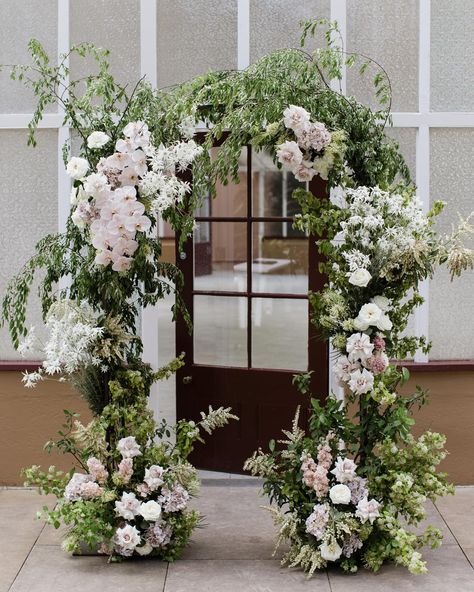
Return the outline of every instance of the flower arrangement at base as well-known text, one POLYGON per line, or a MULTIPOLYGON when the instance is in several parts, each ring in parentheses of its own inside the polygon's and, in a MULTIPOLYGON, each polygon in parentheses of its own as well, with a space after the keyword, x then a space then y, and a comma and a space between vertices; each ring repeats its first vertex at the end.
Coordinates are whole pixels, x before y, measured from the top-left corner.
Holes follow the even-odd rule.
MULTIPOLYGON (((170 562, 178 558, 200 520, 199 512, 188 507, 190 499, 198 493, 200 484, 196 469, 186 460, 196 440, 203 442, 202 431, 209 433, 235 418, 228 409, 210 409, 198 423, 181 420, 172 429, 164 423, 157 426, 147 405, 146 382, 155 379, 153 375, 130 369, 122 369, 110 385, 112 399, 100 415, 85 427, 76 414, 67 412, 60 441, 47 443, 46 448, 50 451, 55 448, 74 457, 77 467, 66 473, 59 471, 52 465, 45 473, 37 465, 25 470, 26 484, 37 486, 42 494, 54 493, 58 501, 52 509, 45 508, 37 515, 57 528, 62 522, 68 528, 62 545, 65 551, 80 553, 85 548, 106 555, 115 561, 135 555, 151 555, 170 562), (174 431, 174 442, 169 438, 174 431)), ((160 377, 169 376, 179 365, 179 361, 159 371, 160 377)))
MULTIPOLYGON (((430 345, 424 337, 412 337, 404 333, 411 313, 423 300, 418 292, 418 282, 432 275, 436 266, 446 262, 454 277, 469 266, 473 252, 462 248, 455 237, 438 238, 433 223, 443 204, 435 203, 432 211, 425 215, 412 187, 400 186, 389 191, 363 186, 338 188, 329 199, 317 199, 302 188, 294 193, 303 208, 294 225, 314 235, 324 229, 326 236, 317 243, 326 258, 320 269, 328 276, 325 290, 311 295, 312 319, 322 337, 329 339, 333 347, 332 373, 343 394, 338 397, 333 393, 324 403, 310 397, 307 430, 300 428, 298 412, 291 431, 285 431, 286 439, 276 443, 272 440, 268 453, 258 449, 245 465, 246 470, 265 479, 263 489, 272 503, 270 509, 278 529, 278 544, 288 539, 290 546, 282 561, 291 567, 300 566, 310 574, 333 563, 350 573, 362 567, 377 571, 386 560, 402 565, 416 575, 427 571, 421 552, 424 546, 438 547, 441 543, 441 531, 430 526, 423 531, 411 531, 426 517, 425 502, 454 492, 444 473, 437 472, 437 466, 446 457, 445 436, 428 431, 415 440, 411 433, 413 408, 425 404, 427 396, 419 387, 412 396, 401 395, 398 388, 409 379, 409 372, 398 363, 419 349, 428 353, 430 345), (460 258, 453 255, 456 251, 464 254, 463 265, 452 264, 460 258)), ((295 383, 303 395, 309 396, 310 375, 295 376, 295 383)))

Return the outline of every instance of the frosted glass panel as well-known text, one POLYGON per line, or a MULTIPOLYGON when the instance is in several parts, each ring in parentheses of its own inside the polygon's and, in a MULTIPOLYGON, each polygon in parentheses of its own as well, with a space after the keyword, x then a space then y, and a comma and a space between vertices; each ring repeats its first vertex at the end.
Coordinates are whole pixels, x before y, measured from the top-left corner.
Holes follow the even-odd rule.
POLYGON ((221 366, 247 367, 247 298, 241 297, 194 296, 194 363, 221 366))
POLYGON ((237 65, 237 0, 192 0, 160 0, 157 4, 157 39, 158 85, 161 88, 183 82, 211 70, 235 69, 237 65))
MULTIPOLYGON (((389 74, 393 89, 393 98, 392 111, 416 111, 418 106, 417 90, 418 78, 418 3, 413 0, 399 0, 395 2, 381 2, 377 0, 347 0, 347 51, 352 52, 359 52, 371 57, 383 66, 389 74)), ((369 69, 364 77, 359 77, 357 65, 348 71, 347 91, 363 102, 372 106, 377 104, 373 96, 373 86, 371 80, 374 70, 369 69)))
POLYGON ((410 170, 412 180, 415 181, 416 171, 416 138, 417 130, 414 128, 386 128, 385 132, 387 136, 399 143, 400 150, 410 170))
MULTIPOLYGON (((472 337, 474 332, 474 271, 468 271, 460 278, 451 283, 447 272, 443 270, 436 273, 430 287, 430 338, 433 342, 433 348, 430 357, 434 359, 474 359, 474 342, 472 337)), ((451 232, 451 225, 457 221, 457 214, 466 215, 473 210, 474 194, 470 172, 474 158, 474 130, 464 129, 431 129, 431 200, 440 199, 447 201, 447 206, 438 223, 438 229, 443 234, 451 232)))
POLYGON ((307 370, 308 364, 308 304, 307 300, 256 298, 252 300, 252 367, 261 368, 275 368, 295 370, 307 370))
MULTIPOLYGON (((0 293, 2 297, 8 281, 19 271, 21 266, 32 256, 35 243, 45 235, 57 231, 57 132, 52 130, 40 130, 37 135, 39 145, 34 149, 26 146, 27 132, 18 130, 0 131, 0 210, 2 214, 2 231, 0 235, 0 250, 2 254, 0 270, 0 293)), ((0 359, 20 359, 21 357, 10 344, 10 339, 5 329, 0 329, 0 359)), ((41 323, 40 305, 36 294, 36 290, 32 290, 30 313, 27 317, 27 323, 40 327, 41 323)), ((70 200, 67 194, 63 199, 70 200)))
MULTIPOLYGON (((2 22, 0 38, 0 60, 2 64, 30 63, 27 47, 28 41, 33 37, 40 41, 49 55, 54 64, 57 60, 57 0, 23 0, 19 2, 2 2, 0 6, 2 22)), ((17 81, 9 80, 9 73, 8 69, 0 74, 1 91, 0 96, 0 113, 28 113, 33 111, 36 105, 36 100, 31 91, 17 81)), ((54 110, 55 106, 49 106, 48 111, 54 110)))
MULTIPOLYGON (((134 84, 140 77, 140 0, 129 0, 125 2, 121 0, 70 0, 70 29, 71 43, 90 42, 110 50, 109 60, 111 65, 111 72, 121 84, 134 84)), ((92 61, 72 57, 71 62, 71 72, 73 78, 79 78, 96 71, 91 69, 92 61)))
MULTIPOLYGON (((330 18, 330 0, 299 0, 295 2, 289 2, 285 0, 251 0, 250 5, 250 61, 254 62, 267 53, 286 47, 299 47, 299 40, 301 32, 299 25, 299 21, 314 18, 330 18)), ((312 48, 309 40, 307 47, 312 48)))
POLYGON ((431 111, 474 111, 474 87, 472 83, 474 76, 474 63, 472 59, 472 46, 474 22, 473 2, 464 0, 452 0, 448 3, 444 0, 431 0, 431 111))

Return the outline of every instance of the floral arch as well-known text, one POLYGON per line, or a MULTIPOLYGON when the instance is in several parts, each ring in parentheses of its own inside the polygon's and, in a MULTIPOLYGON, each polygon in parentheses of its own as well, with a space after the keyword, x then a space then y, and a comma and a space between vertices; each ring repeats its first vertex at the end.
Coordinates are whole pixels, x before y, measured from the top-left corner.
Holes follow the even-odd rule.
POLYGON ((200 517, 186 505, 199 486, 196 471, 187 459, 195 441, 235 418, 229 409, 212 409, 197 423, 180 420, 176 426, 156 425, 146 403, 151 383, 167 378, 183 364, 179 358, 155 373, 141 360, 142 344, 135 325, 140 308, 157 303, 169 291, 176 291, 176 314, 187 314, 180 301, 181 275, 173 265, 161 262, 161 245, 154 232, 160 215, 184 238, 192 232, 194 208, 205 191, 213 191, 216 180, 238 179, 238 161, 242 145, 268 151, 303 182, 319 174, 333 191, 323 200, 300 188, 294 193, 302 211, 294 218, 296 227, 318 236, 328 282, 323 292, 310 295, 314 324, 335 349, 334 372, 345 390, 345 403, 330 395, 323 404, 310 396, 308 374, 294 379, 311 414, 305 430, 296 421, 282 443, 269 442, 269 452, 256 451, 245 467, 264 478, 264 492, 270 495, 280 540, 289 539, 291 547, 284 560, 311 573, 333 561, 349 572, 363 565, 376 571, 384 561, 396 561, 415 573, 426 571, 419 550, 424 544, 439 545, 441 533, 431 527, 416 535, 402 521, 415 525, 424 517, 423 501, 452 491, 444 475, 435 470, 445 453, 443 436, 429 432, 416 439, 411 435, 411 409, 426 402, 422 390, 407 398, 396 391, 409 375, 397 361, 429 345, 425 340, 401 335, 411 312, 422 301, 416 286, 441 263, 448 263, 454 277, 472 264, 473 254, 461 245, 462 234, 471 230, 467 222, 451 237, 439 239, 432 225, 443 204, 436 204, 428 215, 423 214, 398 146, 383 134, 390 117, 390 83, 382 68, 373 81, 382 108, 375 112, 331 89, 330 81, 340 79, 342 65, 358 66, 363 74, 369 62, 341 52, 333 41, 337 28, 322 20, 303 24, 302 46, 307 36, 323 28, 328 46, 309 54, 302 49, 285 49, 266 56, 244 72, 212 72, 166 92, 156 91, 141 79, 131 91, 117 84, 109 72, 106 52, 84 43, 70 52, 96 59, 99 73, 68 84, 67 56, 54 67, 38 41, 30 41, 33 66, 15 66, 11 75, 31 86, 38 97, 38 107, 30 127, 30 143, 47 104, 61 102, 67 122, 81 139, 80 153, 70 157, 70 146, 64 147, 65 164, 73 181, 71 214, 64 233, 45 237, 9 287, 3 301, 3 321, 8 323, 14 344, 23 351, 37 344, 25 325, 27 299, 36 270, 44 270, 39 291, 49 335, 42 368, 24 378, 27 387, 60 373, 87 399, 95 418, 86 427, 69 411, 60 439, 47 445, 73 455, 76 465, 68 474, 33 467, 25 471, 28 482, 58 497, 58 506, 45 512, 45 519, 58 527, 62 520, 71 527, 64 548, 77 552, 84 543, 115 559, 150 553, 168 561, 179 557, 200 517), (204 123, 208 132, 201 145, 193 140, 196 119, 204 123), (209 148, 226 133, 217 158, 211 161, 209 148), (193 193, 184 176, 193 164, 193 193), (66 278, 68 287, 59 290, 55 287, 66 278))

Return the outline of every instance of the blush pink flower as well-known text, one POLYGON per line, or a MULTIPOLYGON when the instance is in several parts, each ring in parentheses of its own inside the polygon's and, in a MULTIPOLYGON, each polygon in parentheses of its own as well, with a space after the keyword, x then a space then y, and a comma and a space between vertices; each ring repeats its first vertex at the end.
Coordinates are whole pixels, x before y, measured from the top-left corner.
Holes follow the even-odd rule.
POLYGON ((124 484, 127 484, 130 480, 133 474, 133 458, 123 458, 118 466, 118 474, 124 484))
POLYGON ((90 457, 87 461, 87 465, 89 472, 99 484, 103 484, 107 479, 109 474, 105 467, 98 459, 94 457, 90 457))

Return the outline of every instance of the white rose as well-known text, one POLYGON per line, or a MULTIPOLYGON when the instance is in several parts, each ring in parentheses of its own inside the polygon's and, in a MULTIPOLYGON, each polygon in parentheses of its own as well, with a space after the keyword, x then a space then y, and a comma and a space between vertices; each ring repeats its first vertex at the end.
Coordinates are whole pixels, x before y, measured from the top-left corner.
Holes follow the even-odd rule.
POLYGON ((339 559, 342 553, 342 548, 338 544, 334 538, 329 544, 323 543, 319 548, 321 556, 324 560, 329 561, 335 561, 339 559))
POLYGON ((138 547, 137 546, 135 550, 139 555, 144 556, 148 555, 152 552, 153 548, 149 543, 146 543, 142 546, 138 547))
POLYGON ((139 512, 144 519, 150 522, 156 522, 160 518, 161 512, 161 507, 154 499, 149 501, 141 504, 139 510, 139 512))
POLYGON ((152 491, 156 490, 157 488, 161 486, 164 482, 163 478, 164 470, 161 466, 157 465, 151 465, 145 472, 144 481, 152 491))
POLYGON ((140 447, 136 441, 135 437, 129 436, 130 437, 122 438, 117 444, 117 449, 121 454, 123 458, 132 458, 141 455, 140 447))
POLYGON ((292 141, 287 141, 277 147, 278 149, 276 153, 278 159, 281 164, 288 167, 293 167, 298 165, 302 163, 303 159, 303 154, 300 149, 296 142, 292 141))
POLYGON ((363 524, 368 521, 372 524, 379 515, 379 509, 381 504, 374 499, 369 500, 365 497, 359 501, 357 505, 356 516, 360 519, 363 524))
POLYGON ((87 144, 88 148, 92 149, 101 148, 110 141, 110 137, 105 133, 101 131, 94 131, 88 136, 87 140, 87 144))
POLYGON ((123 492, 122 496, 120 501, 115 501, 115 510, 116 514, 122 517, 127 520, 133 520, 135 516, 139 513, 140 501, 136 497, 135 493, 131 493, 123 492))
POLYGON ((367 393, 373 390, 374 380, 373 374, 364 368, 362 371, 358 370, 351 373, 349 383, 348 382, 349 387, 355 394, 359 395, 367 393))
POLYGON ((379 320, 377 321, 376 326, 379 330, 383 331, 387 331, 391 330, 393 325, 391 321, 387 315, 383 314, 382 314, 379 320))
POLYGON ((374 303, 369 303, 362 306, 359 312, 358 319, 363 323, 370 325, 376 325, 382 315, 381 309, 374 303))
POLYGON ((389 299, 384 296, 379 295, 372 298, 371 302, 375 303, 380 309, 384 312, 388 310, 391 304, 391 303, 390 299, 389 299))
POLYGON ((79 179, 85 176, 85 175, 89 169, 89 164, 87 160, 83 158, 77 157, 72 157, 67 164, 66 169, 68 175, 74 179, 79 179))
POLYGON ((291 105, 283 111, 284 120, 284 124, 287 128, 291 129, 296 132, 308 126, 310 119, 310 114, 303 108, 295 105, 291 105))
POLYGON ((344 483, 352 481, 356 477, 356 473, 357 465, 351 459, 338 457, 336 462, 335 467, 331 472, 336 478, 340 483, 344 483))
POLYGON ((374 345, 372 344, 368 335, 361 333, 354 333, 347 339, 346 346, 349 361, 352 362, 359 360, 364 361, 367 357, 371 356, 373 351, 374 345))
POLYGON ((291 168, 291 170, 294 175, 296 179, 302 182, 307 182, 311 180, 315 176, 316 172, 312 167, 311 161, 303 160, 302 163, 291 168))
POLYGON ((359 268, 353 272, 350 276, 348 280, 352 285, 360 287, 366 287, 370 281, 372 277, 370 273, 364 268, 359 268))
POLYGON ((331 500, 334 504, 348 504, 351 499, 351 490, 346 485, 342 484, 337 484, 332 487, 329 492, 329 496, 331 500))
POLYGON ((135 549, 140 543, 140 535, 138 529, 134 526, 127 524, 125 526, 116 530, 113 540, 116 546, 119 553, 127 556, 131 555, 135 549))

